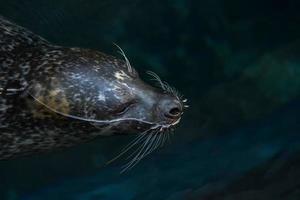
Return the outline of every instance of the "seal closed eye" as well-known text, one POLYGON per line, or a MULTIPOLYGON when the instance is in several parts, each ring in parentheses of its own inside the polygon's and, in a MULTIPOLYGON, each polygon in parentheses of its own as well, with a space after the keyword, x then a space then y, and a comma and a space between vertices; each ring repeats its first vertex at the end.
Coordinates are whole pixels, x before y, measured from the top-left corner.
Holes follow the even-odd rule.
POLYGON ((47 151, 62 147, 68 147, 94 138, 101 135, 126 134, 138 134, 137 139, 124 149, 120 155, 127 153, 134 147, 138 149, 134 155, 135 161, 128 163, 125 169, 130 168, 142 158, 161 145, 166 139, 170 130, 180 121, 183 111, 185 102, 175 89, 171 87, 152 72, 148 73, 159 83, 160 89, 150 86, 142 81, 121 48, 117 46, 123 59, 117 58, 94 50, 78 48, 70 48, 54 45, 29 31, 1 17, 0 18, 0 160, 33 153, 47 151))

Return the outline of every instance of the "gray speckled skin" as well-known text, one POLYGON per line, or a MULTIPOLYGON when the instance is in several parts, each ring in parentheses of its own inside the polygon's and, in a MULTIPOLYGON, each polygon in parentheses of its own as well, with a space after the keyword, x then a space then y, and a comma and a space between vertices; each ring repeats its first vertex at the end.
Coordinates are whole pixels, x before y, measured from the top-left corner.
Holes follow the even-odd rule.
POLYGON ((85 119, 100 120, 112 120, 128 118, 138 119, 156 124, 160 123, 171 124, 175 121, 163 121, 161 111, 161 99, 180 102, 179 98, 159 91, 141 81, 134 69, 130 73, 124 61, 96 51, 77 48, 68 48, 52 45, 44 39, 19 26, 12 23, 0 16, 0 160, 22 155, 69 146, 91 139, 99 135, 105 135, 115 133, 121 134, 141 132, 149 128, 149 124, 133 120, 100 123, 100 121, 93 122, 70 117, 75 116, 85 119))

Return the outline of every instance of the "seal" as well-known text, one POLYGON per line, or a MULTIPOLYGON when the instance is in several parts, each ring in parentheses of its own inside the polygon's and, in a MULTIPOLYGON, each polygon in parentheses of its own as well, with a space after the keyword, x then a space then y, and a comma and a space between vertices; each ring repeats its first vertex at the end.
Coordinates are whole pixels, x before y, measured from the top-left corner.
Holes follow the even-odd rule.
POLYGON ((48 151, 62 147, 68 147, 94 138, 102 135, 125 134, 138 134, 138 138, 124 150, 122 154, 137 144, 143 144, 137 154, 136 160, 140 159, 159 146, 166 138, 167 132, 179 122, 183 113, 186 101, 180 96, 176 90, 163 81, 154 72, 147 72, 159 83, 160 88, 151 86, 142 81, 137 72, 131 65, 122 49, 118 47, 123 59, 117 58, 94 50, 78 48, 71 48, 54 45, 32 32, 9 21, 3 17, 0 17, 0 127, 0 159, 6 159, 38 152, 48 151))

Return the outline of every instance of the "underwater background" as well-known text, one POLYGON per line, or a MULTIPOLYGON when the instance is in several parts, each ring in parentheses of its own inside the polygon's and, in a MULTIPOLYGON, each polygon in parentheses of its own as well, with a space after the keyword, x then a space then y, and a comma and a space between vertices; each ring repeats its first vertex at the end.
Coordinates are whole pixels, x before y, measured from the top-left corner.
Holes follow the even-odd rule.
POLYGON ((209 0, 50 0, 0 0, 0 14, 42 36, 53 43, 61 45, 95 49, 117 56, 117 50, 113 45, 114 41, 123 48, 133 65, 146 81, 150 78, 144 75, 146 70, 154 71, 176 88, 189 99, 190 108, 186 112, 170 143, 166 145, 146 158, 130 171, 120 174, 121 160, 106 167, 105 163, 117 154, 121 148, 130 142, 135 136, 116 136, 99 138, 95 141, 68 149, 30 157, 0 162, 0 199, 9 200, 128 200, 300 200, 300 24, 300 1, 292 0, 209 0))

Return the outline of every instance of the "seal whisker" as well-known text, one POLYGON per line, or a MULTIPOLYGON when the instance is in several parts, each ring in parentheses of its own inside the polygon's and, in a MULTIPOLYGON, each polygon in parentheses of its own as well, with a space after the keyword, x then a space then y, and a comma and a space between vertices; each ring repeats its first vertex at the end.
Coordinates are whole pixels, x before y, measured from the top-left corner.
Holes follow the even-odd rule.
POLYGON ((157 149, 159 146, 159 142, 161 137, 162 137, 160 133, 156 133, 159 135, 156 141, 154 148, 157 149))
MULTIPOLYGON (((137 152, 141 149, 142 145, 140 146, 125 159, 127 160, 137 154, 134 154, 137 152)), ((144 140, 145 139, 144 142, 140 142, 143 144, 145 141, 146 139, 147 141, 147 138, 150 136, 146 137, 146 138, 144 136, 144 140)), ((145 133, 148 134, 151 136, 153 134, 150 132, 145 133)))
POLYGON ((148 133, 150 129, 149 129, 145 131, 135 138, 132 144, 128 144, 127 146, 123 148, 119 154, 110 160, 106 162, 106 166, 107 165, 113 162, 119 158, 127 152, 134 146, 143 138, 147 135, 147 131, 148 133))
POLYGON ((139 160, 143 159, 143 158, 151 153, 154 146, 156 140, 158 136, 157 135, 159 134, 155 133, 153 139, 152 139, 150 144, 149 144, 147 148, 142 155, 138 158, 139 160))
MULTIPOLYGON (((159 135, 156 140, 156 142, 153 148, 153 151, 159 147, 159 144, 158 146, 161 136, 162 138, 161 134, 162 135, 161 133, 156 133, 159 135)), ((150 151, 150 153, 151 153, 151 152, 150 151)))
POLYGON ((155 72, 151 71, 147 71, 146 73, 154 78, 153 80, 156 80, 158 82, 160 87, 165 91, 166 89, 166 85, 165 84, 161 79, 155 72))
POLYGON ((160 88, 164 89, 162 90, 173 95, 179 99, 182 103, 186 103, 187 101, 187 99, 184 99, 183 95, 181 95, 179 91, 175 88, 169 85, 170 84, 165 81, 161 81, 163 80, 154 72, 152 71, 147 71, 147 74, 153 77, 152 81, 153 80, 154 80, 158 82, 160 88))
MULTIPOLYGON (((126 152, 127 152, 135 146, 139 144, 140 143, 144 144, 143 143, 142 141, 144 138, 144 143, 145 141, 147 138, 148 137, 144 137, 148 134, 146 133, 141 137, 133 144, 128 147, 127 146, 126 152)), ((138 151, 139 151, 142 145, 140 146, 135 150, 131 153, 129 153, 131 154, 124 159, 127 160, 138 151)))
POLYGON ((161 133, 161 137, 159 146, 160 148, 163 147, 163 143, 165 135, 161 133))
POLYGON ((140 159, 137 159, 139 156, 144 150, 147 146, 149 141, 150 141, 153 136, 154 135, 150 134, 149 135, 146 140, 145 140, 141 146, 140 150, 139 151, 132 160, 125 165, 121 171, 121 173, 122 173, 133 167, 135 165, 136 165, 139 160, 140 159))
POLYGON ((159 135, 161 135, 159 139, 160 139, 159 144, 158 142, 158 147, 156 148, 161 148, 162 147, 162 143, 164 135, 162 133, 159 135))
POLYGON ((123 148, 122 149, 121 151, 123 151, 127 149, 131 148, 137 144, 138 144, 139 141, 143 138, 144 138, 147 133, 147 131, 146 131, 142 133, 137 136, 136 138, 123 148))
POLYGON ((147 152, 148 153, 143 156, 145 157, 150 154, 157 149, 158 145, 157 145, 159 142, 159 138, 161 137, 161 133, 157 133, 155 134, 160 136, 157 136, 155 142, 152 146, 151 149, 147 152))
POLYGON ((151 145, 148 145, 152 147, 151 148, 145 151, 144 152, 140 157, 139 155, 138 161, 139 161, 150 154, 159 147, 159 144, 161 140, 161 136, 162 134, 158 131, 154 134, 156 135, 154 139, 154 143, 153 141, 151 145))
POLYGON ((163 137, 163 141, 162 146, 164 146, 167 138, 166 134, 162 134, 165 135, 163 137))
POLYGON ((126 65, 128 69, 128 72, 131 73, 133 72, 130 62, 126 55, 120 46, 115 43, 112 43, 119 49, 118 53, 122 55, 125 61, 126 65))
POLYGON ((165 90, 170 93, 177 97, 177 98, 183 102, 182 99, 183 99, 183 95, 180 94, 178 90, 174 87, 170 86, 169 83, 168 83, 164 81, 165 88, 166 88, 165 90))
POLYGON ((126 170, 130 169, 136 165, 141 160, 148 155, 153 151, 153 148, 157 140, 158 136, 158 134, 159 130, 157 128, 155 131, 148 136, 148 138, 152 138, 151 139, 149 143, 149 139, 144 146, 143 144, 143 149, 141 149, 137 155, 132 159, 132 161, 127 164, 126 169, 126 170))
POLYGON ((152 142, 155 137, 156 137, 155 134, 149 134, 148 138, 149 138, 148 142, 147 140, 144 147, 146 148, 142 149, 141 148, 141 152, 140 150, 139 152, 135 157, 135 158, 131 160, 139 160, 140 155, 145 151, 148 149, 149 145, 151 145, 152 142))

